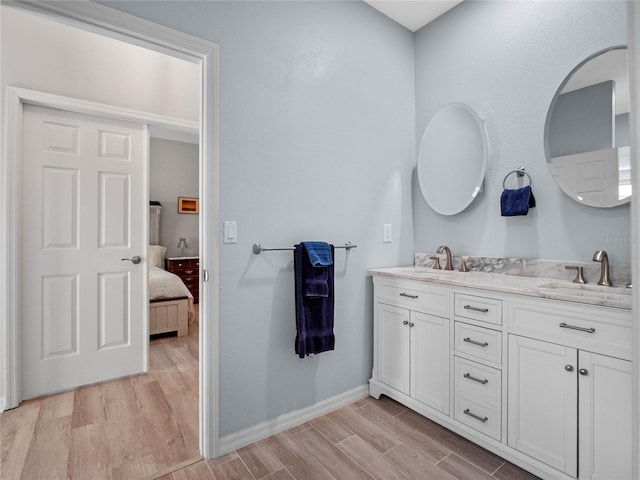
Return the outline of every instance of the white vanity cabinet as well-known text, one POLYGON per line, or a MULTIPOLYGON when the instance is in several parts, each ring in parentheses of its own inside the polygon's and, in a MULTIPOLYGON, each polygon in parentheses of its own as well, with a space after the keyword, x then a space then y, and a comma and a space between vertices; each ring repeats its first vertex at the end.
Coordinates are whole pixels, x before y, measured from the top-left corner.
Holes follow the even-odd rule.
POLYGON ((508 445, 569 475, 583 479, 631 479, 631 368, 630 355, 631 329, 629 312, 577 305, 567 307, 564 302, 525 301, 513 303, 509 317, 508 368, 508 445))
POLYGON ((503 287, 509 281, 502 278, 487 281, 487 286, 470 286, 471 282, 462 280, 460 285, 453 283, 457 273, 449 274, 441 284, 435 275, 428 281, 402 275, 402 269, 372 270, 374 286, 374 359, 369 393, 375 398, 385 394, 496 454, 546 480, 631 480, 632 375, 631 370, 631 310, 538 296, 531 287, 520 294, 503 287))
POLYGON ((450 379, 449 366, 449 295, 447 291, 416 282, 391 280, 382 278, 373 278, 376 282, 375 347, 374 374, 372 380, 391 388, 445 414, 449 414, 449 383, 450 379))

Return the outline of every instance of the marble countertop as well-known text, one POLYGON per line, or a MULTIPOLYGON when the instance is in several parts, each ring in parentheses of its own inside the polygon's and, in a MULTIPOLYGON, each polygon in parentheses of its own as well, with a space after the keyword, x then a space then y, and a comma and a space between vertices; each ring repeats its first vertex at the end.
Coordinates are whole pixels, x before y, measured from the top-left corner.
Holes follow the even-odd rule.
POLYGON ((477 288, 485 290, 576 302, 584 304, 596 305, 626 309, 631 309, 632 292, 630 288, 616 286, 612 287, 600 286, 594 283, 583 285, 575 284, 569 281, 554 278, 523 276, 505 273, 467 272, 436 270, 432 268, 419 266, 408 266, 374 269, 369 270, 370 274, 415 280, 462 287, 477 288))

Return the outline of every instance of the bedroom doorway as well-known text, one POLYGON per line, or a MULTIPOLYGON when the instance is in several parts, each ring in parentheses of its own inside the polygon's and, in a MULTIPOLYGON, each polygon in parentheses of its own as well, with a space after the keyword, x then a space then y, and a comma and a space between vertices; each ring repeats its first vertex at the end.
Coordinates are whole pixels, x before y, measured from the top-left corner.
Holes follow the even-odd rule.
MULTIPOLYGON (((198 347, 200 360, 200 367, 197 376, 199 387, 199 450, 206 458, 217 456, 217 399, 218 359, 217 266, 218 244, 216 226, 218 222, 217 179, 214 175, 217 169, 217 46, 114 11, 100 5, 69 2, 62 4, 19 4, 15 8, 25 8, 105 36, 119 39, 132 44, 194 62, 199 66, 200 113, 199 180, 200 217, 199 224, 200 239, 205 248, 200 248, 198 253, 201 273, 200 288, 198 347)), ((29 104, 43 105, 64 109, 64 102, 70 99, 7 86, 7 163, 1 166, 5 177, 1 180, 8 202, 3 202, 3 232, 1 249, 6 268, 2 273, 2 315, 0 329, 4 332, 5 360, 2 364, 2 387, 1 409, 14 408, 22 400, 22 346, 20 326, 21 299, 20 274, 20 247, 21 243, 20 212, 15 210, 22 195, 19 145, 22 134, 20 120, 24 105, 29 104)), ((141 124, 171 126, 170 118, 154 115, 141 115, 136 111, 129 111, 141 124)), ((73 111, 88 112, 92 107, 89 102, 77 101, 73 107, 73 111)), ((109 110, 108 105, 100 105, 103 115, 113 118, 122 114, 109 110)))

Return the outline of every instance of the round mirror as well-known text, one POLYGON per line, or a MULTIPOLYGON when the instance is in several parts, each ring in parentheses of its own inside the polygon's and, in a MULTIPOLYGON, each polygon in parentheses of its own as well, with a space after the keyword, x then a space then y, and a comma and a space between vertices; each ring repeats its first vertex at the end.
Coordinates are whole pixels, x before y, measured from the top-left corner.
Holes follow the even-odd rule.
POLYGON ((545 152, 549 169, 556 182, 567 195, 579 202, 594 207, 612 207, 629 202, 631 195, 630 135, 629 122, 630 102, 626 47, 620 46, 601 51, 585 60, 572 71, 558 89, 548 112, 545 128, 545 152))
POLYGON ((463 104, 449 104, 437 111, 428 124, 423 135, 419 149, 417 170, 420 188, 426 201, 433 210, 442 215, 453 215, 459 213, 469 206, 480 190, 486 171, 488 153, 487 138, 484 123, 471 108, 463 104))

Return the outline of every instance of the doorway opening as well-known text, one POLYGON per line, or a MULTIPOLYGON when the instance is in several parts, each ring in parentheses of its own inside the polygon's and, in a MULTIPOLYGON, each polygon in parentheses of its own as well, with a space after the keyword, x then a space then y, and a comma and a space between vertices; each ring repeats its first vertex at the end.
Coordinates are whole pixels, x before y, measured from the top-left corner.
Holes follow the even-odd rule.
MULTIPOLYGON (((199 450, 206 457, 217 456, 217 367, 218 363, 217 346, 218 308, 216 275, 218 250, 216 228, 218 215, 217 194, 217 178, 213 175, 217 170, 217 59, 217 46, 114 11, 96 4, 87 5, 70 3, 61 5, 18 4, 17 8, 36 10, 52 20, 59 20, 92 32, 193 62, 199 66, 199 103, 198 107, 200 142, 198 150, 198 187, 200 210, 198 225, 200 244, 198 255, 201 276, 199 282, 199 371, 197 377, 199 388, 199 450)), ((168 117, 134 110, 112 109, 104 105, 12 87, 7 97, 7 124, 12 126, 6 132, 7 155, 3 156, 3 190, 8 201, 3 202, 3 233, 1 249, 7 267, 3 274, 2 288, 3 312, 1 325, 6 341, 5 356, 2 363, 2 388, 1 409, 14 408, 22 399, 22 341, 20 333, 21 307, 20 267, 21 223, 19 201, 22 195, 21 178, 21 160, 22 112, 25 105, 32 104, 125 120, 147 125, 190 130, 185 124, 177 125, 168 117)))

